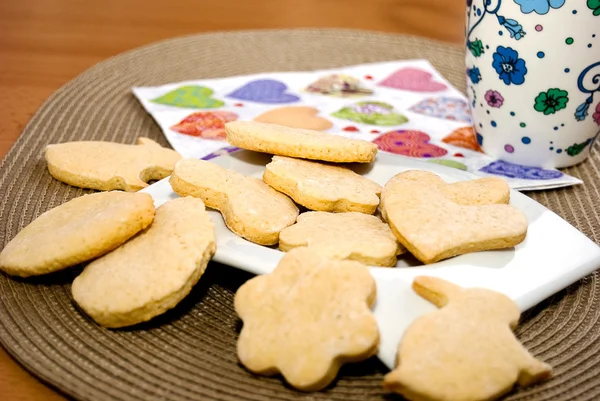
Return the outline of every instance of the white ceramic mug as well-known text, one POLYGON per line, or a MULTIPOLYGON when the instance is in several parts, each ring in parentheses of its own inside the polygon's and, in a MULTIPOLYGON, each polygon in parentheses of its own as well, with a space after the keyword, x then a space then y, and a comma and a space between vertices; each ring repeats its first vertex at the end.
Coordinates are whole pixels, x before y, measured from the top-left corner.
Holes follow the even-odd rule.
POLYGON ((600 0, 467 0, 468 14, 466 27, 467 49, 466 61, 468 94, 477 138, 484 152, 495 158, 521 165, 543 167, 564 167, 576 164, 586 159, 600 131, 600 0))

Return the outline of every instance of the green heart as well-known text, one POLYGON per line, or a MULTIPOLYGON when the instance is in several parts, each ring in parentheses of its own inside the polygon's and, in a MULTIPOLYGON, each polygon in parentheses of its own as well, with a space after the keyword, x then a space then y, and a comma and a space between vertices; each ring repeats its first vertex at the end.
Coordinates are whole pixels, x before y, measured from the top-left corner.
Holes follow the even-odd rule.
POLYGON ((152 102, 165 105, 186 108, 191 108, 206 109, 222 107, 225 102, 209 97, 214 93, 211 89, 206 87, 189 85, 180 87, 157 98, 151 100, 152 102))

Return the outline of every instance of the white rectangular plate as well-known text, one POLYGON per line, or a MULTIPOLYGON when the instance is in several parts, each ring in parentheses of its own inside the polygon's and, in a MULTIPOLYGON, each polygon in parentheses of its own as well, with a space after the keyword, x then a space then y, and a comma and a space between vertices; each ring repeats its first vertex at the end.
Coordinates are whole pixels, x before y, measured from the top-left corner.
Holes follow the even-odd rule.
MULTIPOLYGON (((397 346, 406 327, 419 316, 433 310, 434 306, 418 296, 410 287, 414 276, 426 274, 441 277, 462 286, 477 286, 502 292, 514 300, 522 312, 600 267, 600 247, 558 216, 530 198, 515 191, 511 191, 511 203, 528 217, 529 227, 525 241, 514 248, 506 250, 471 253, 426 266, 419 266, 405 258, 400 260, 396 268, 371 267, 371 271, 377 283, 377 300, 373 311, 380 327, 381 341, 378 356, 388 367, 393 368, 397 346)), ((237 236, 227 228, 219 212, 209 210, 215 226, 217 242, 217 250, 213 260, 256 274, 265 274, 271 272, 284 254, 275 249, 254 244, 237 236)), ((477 178, 470 173, 410 158, 380 152, 374 164, 354 166, 357 172, 383 186, 395 174, 406 170, 417 169, 434 172, 448 182, 453 182, 477 178)), ((262 177, 265 164, 270 161, 270 156, 246 151, 239 151, 210 160, 221 166, 249 176, 262 177)), ((143 190, 152 195, 157 207, 165 202, 178 196, 172 191, 167 178, 156 183, 143 190)))

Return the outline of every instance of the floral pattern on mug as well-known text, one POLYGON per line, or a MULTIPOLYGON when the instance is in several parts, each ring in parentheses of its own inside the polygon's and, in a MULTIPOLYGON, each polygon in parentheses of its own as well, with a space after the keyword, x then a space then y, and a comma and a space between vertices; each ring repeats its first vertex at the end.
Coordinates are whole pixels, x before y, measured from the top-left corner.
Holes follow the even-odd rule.
POLYGON ((539 112, 543 113, 544 115, 548 115, 556 113, 556 112, 565 108, 569 100, 567 91, 556 88, 552 88, 545 92, 540 92, 535 99, 534 109, 539 112))
POLYGON ((472 42, 468 42, 467 46, 474 57, 479 57, 483 54, 485 53, 483 44, 481 40, 479 39, 474 39, 476 40, 472 42))
POLYGON ((503 105, 504 99, 502 95, 497 91, 493 90, 488 90, 485 95, 485 100, 486 98, 487 103, 490 107, 499 108, 503 105))
MULTIPOLYGON (((550 8, 556 9, 560 8, 564 5, 566 0, 514 0, 514 2, 520 6, 521 10, 524 14, 529 14, 534 11, 536 14, 543 15, 547 14, 550 10, 550 8)), ((591 0, 588 0, 588 4, 591 0)))
POLYGON ((600 125, 600 103, 598 103, 596 107, 595 112, 593 115, 593 118, 597 125, 600 125))
POLYGON ((498 20, 500 24, 506 28, 510 35, 510 37, 519 40, 527 34, 523 31, 523 27, 516 20, 512 19, 508 19, 503 16, 497 15, 498 20))
POLYGON ((475 84, 479 83, 482 79, 479 68, 475 66, 471 68, 467 68, 467 74, 469 77, 472 83, 475 84))
POLYGON ((575 117, 576 121, 584 121, 588 115, 588 110, 591 102, 586 101, 585 102, 578 106, 575 113, 575 117))
POLYGON ((516 85, 520 85, 524 83, 527 72, 526 63, 524 59, 519 58, 518 52, 509 47, 498 46, 496 51, 493 55, 493 61, 492 65, 493 67, 499 75, 499 79, 503 80, 506 85, 514 84, 516 85))
POLYGON ((593 15, 595 16, 599 16, 600 14, 600 0, 587 0, 587 5, 592 11, 593 9, 593 15))

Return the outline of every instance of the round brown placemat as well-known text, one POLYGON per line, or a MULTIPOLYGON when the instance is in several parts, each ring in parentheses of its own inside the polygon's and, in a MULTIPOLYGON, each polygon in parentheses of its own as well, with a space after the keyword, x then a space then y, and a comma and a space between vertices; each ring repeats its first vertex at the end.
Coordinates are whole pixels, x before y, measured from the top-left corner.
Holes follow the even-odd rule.
MULTIPOLYGON (((34 279, 18 280, 0 274, 0 340, 6 349, 31 372, 70 396, 87 400, 189 400, 381 400, 395 398, 381 393, 380 382, 386 368, 375 359, 343 368, 335 384, 322 393, 306 394, 293 391, 278 378, 259 378, 250 374, 236 362, 235 347, 239 323, 231 305, 235 289, 250 275, 212 262, 207 272, 188 298, 174 310, 141 327, 110 331, 99 327, 77 310, 70 295, 70 284, 79 269, 34 279)), ((129 89, 135 85, 157 85, 175 81, 279 70, 302 70, 398 59, 427 58, 457 87, 464 91, 463 49, 414 37, 341 30, 283 30, 277 31, 218 33, 174 39, 129 52, 106 61, 85 72, 52 95, 31 120, 23 134, 1 163, 0 235, 4 244, 39 214, 85 192, 53 180, 47 172, 41 152, 46 144, 76 140, 102 140, 133 143, 138 136, 147 136, 168 145, 159 128, 132 95, 129 89)), ((590 400, 600 398, 600 287, 597 272, 524 314, 518 336, 531 351, 555 367, 555 377, 546 383, 511 394, 511 400, 590 400)), ((587 163, 566 170, 568 174, 582 178, 587 184, 578 187, 533 193, 533 197, 559 214, 598 243, 600 239, 600 157, 596 147, 587 163)))

